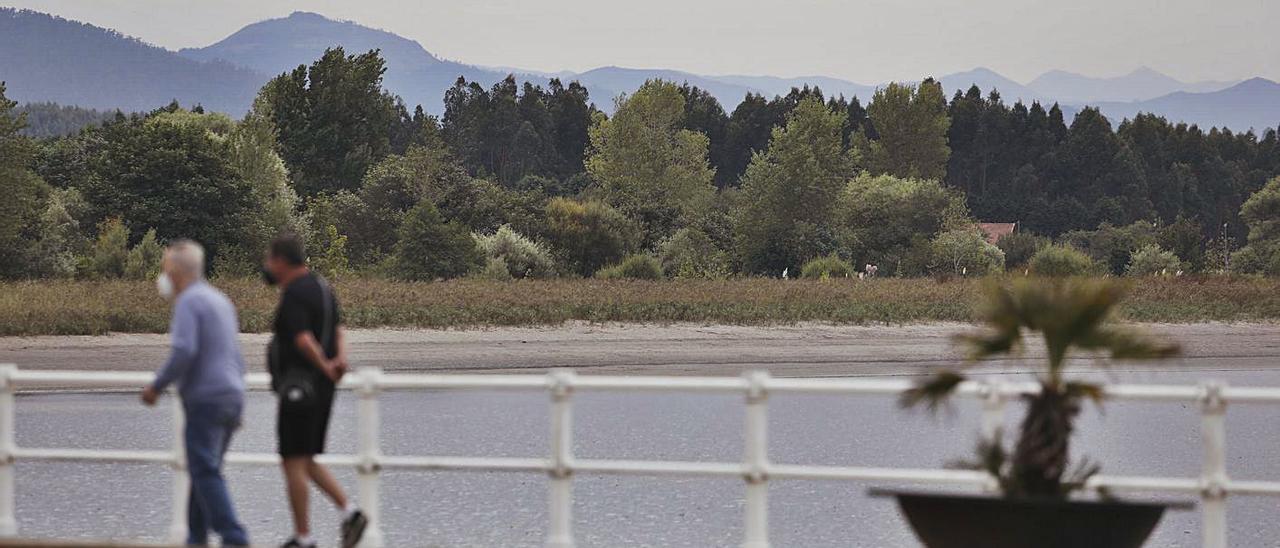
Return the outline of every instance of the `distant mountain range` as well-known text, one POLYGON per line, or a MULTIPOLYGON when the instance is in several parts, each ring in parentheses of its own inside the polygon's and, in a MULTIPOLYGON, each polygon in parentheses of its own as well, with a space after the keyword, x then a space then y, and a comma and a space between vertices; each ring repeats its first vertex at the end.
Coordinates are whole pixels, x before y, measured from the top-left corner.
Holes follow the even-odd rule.
MULTIPOLYGON (((317 59, 327 47, 342 45, 351 53, 379 49, 387 62, 385 85, 411 106, 420 104, 432 113, 441 113, 443 94, 460 76, 487 86, 513 73, 521 81, 545 83, 552 77, 582 82, 599 108, 611 112, 613 97, 636 90, 647 79, 660 78, 698 86, 716 96, 729 112, 750 92, 772 97, 804 85, 818 86, 828 95, 858 96, 865 104, 878 86, 822 76, 785 77, 736 75, 702 75, 673 70, 604 67, 582 72, 544 73, 519 69, 476 66, 437 57, 419 43, 392 33, 304 12, 251 24, 215 44, 172 52, 109 30, 36 12, 0 9, 0 80, 8 80, 9 97, 25 102, 48 101, 99 109, 150 110, 174 99, 239 116, 247 110, 259 87, 271 77, 317 59)), ((1084 105, 1096 105, 1115 122, 1140 112, 1152 112, 1173 120, 1236 129, 1280 126, 1280 84, 1259 77, 1243 82, 1183 82, 1144 67, 1124 76, 1099 78, 1052 70, 1023 85, 985 67, 938 77, 949 95, 976 85, 986 94, 995 88, 1006 101, 1061 102, 1068 116, 1084 105)))

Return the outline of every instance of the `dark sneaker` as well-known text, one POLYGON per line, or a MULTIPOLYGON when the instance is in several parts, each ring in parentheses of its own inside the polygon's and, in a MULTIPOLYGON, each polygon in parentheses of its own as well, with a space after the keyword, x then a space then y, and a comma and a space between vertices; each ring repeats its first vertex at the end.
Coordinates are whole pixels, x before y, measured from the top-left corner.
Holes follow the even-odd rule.
POLYGON ((317 548, 317 544, 313 542, 306 544, 304 544, 295 537, 292 537, 279 548, 317 548))
POLYGON ((357 509, 352 512, 341 524, 342 548, 355 548, 360 541, 369 523, 368 519, 363 512, 357 509))

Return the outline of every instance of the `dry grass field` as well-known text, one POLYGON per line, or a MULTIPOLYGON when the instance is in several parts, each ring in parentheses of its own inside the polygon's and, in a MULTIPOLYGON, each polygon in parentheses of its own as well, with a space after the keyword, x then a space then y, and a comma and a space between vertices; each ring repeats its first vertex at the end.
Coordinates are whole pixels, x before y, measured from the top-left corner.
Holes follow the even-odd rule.
MULTIPOLYGON (((835 324, 906 324, 971 320, 985 281, 972 279, 791 280, 745 279, 714 281, 685 280, 650 282, 590 279, 502 282, 468 280, 428 283, 411 283, 369 278, 350 278, 335 283, 349 326, 360 327, 449 328, 556 325, 566 321, 662 323, 685 322, 738 325, 781 325, 799 322, 825 322, 835 324)), ((159 333, 167 331, 168 305, 157 296, 151 282, 107 281, 42 281, 0 283, 0 336, 47 335, 88 335, 112 332, 159 333)), ((1130 297, 1121 308, 1124 319, 1143 322, 1280 321, 1280 280, 1236 277, 1200 278, 1153 278, 1130 280, 1130 297)), ((256 279, 215 279, 240 308, 243 330, 253 333, 268 330, 276 293, 256 279)))

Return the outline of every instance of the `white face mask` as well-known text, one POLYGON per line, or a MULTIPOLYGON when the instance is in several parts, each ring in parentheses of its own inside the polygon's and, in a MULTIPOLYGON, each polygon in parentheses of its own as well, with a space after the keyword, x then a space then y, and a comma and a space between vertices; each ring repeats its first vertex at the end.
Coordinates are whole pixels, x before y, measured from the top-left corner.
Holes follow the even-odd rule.
POLYGON ((160 296, 166 300, 172 299, 175 289, 171 279, 168 274, 162 272, 156 280, 156 287, 160 296))

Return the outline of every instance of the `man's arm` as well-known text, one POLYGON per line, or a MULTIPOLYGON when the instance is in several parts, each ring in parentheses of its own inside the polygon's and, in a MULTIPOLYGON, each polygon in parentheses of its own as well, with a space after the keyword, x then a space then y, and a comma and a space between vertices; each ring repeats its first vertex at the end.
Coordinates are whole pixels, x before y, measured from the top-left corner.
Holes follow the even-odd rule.
POLYGON ((336 383, 341 379, 343 372, 337 364, 336 360, 332 361, 325 357, 324 351, 319 342, 310 330, 303 330, 294 337, 294 344, 305 359, 336 383))
POLYGON ((174 315, 170 325, 171 351, 169 357, 157 374, 154 382, 143 390, 142 400, 149 405, 153 404, 161 392, 178 379, 185 375, 198 355, 198 335, 197 316, 189 302, 179 302, 174 309, 174 315))
POLYGON ((345 328, 341 325, 337 325, 335 335, 336 354, 334 361, 343 372, 349 371, 350 367, 347 356, 347 349, 345 339, 345 328))

